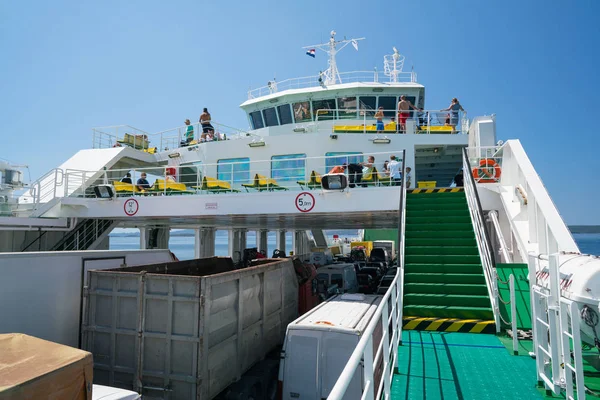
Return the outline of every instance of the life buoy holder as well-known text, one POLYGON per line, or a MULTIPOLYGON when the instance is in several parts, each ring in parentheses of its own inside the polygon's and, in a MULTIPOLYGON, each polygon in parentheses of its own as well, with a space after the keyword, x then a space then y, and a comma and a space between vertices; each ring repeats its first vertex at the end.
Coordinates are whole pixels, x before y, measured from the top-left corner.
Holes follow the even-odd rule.
POLYGON ((494 183, 499 181, 501 174, 501 168, 494 159, 481 159, 479 163, 479 167, 475 167, 472 171, 475 181, 479 183, 494 183))

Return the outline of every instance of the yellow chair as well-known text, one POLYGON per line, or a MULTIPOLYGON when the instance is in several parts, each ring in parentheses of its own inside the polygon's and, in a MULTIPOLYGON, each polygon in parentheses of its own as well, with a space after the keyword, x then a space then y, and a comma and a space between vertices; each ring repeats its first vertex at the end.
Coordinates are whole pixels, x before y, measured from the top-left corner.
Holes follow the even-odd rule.
POLYGON ((288 188, 280 186, 275 179, 266 177, 260 174, 256 174, 252 183, 250 184, 241 184, 248 192, 248 189, 255 189, 259 191, 263 191, 266 190, 270 191, 279 190, 288 190, 288 188))
POLYGON ((193 188, 198 189, 212 193, 233 192, 239 192, 239 190, 232 188, 229 182, 210 177, 204 176, 202 182, 202 186, 192 186, 193 188))
POLYGON ((113 186, 118 197, 119 196, 130 196, 136 193, 140 192, 136 185, 128 183, 118 181, 114 181, 113 186))
POLYGON ((376 167, 373 167, 373 169, 367 173, 363 173, 361 181, 361 184, 374 185, 377 183, 377 179, 378 173, 376 167))
POLYGON ((167 180, 166 183, 164 179, 157 179, 154 184, 154 185, 150 190, 151 192, 160 193, 166 193, 167 195, 176 194, 194 194, 194 192, 188 190, 185 184, 167 180))
POLYGON ((321 187, 321 175, 317 173, 317 172, 313 170, 310 175, 310 179, 307 181, 297 181, 297 183, 301 186, 302 190, 305 186, 310 189, 321 187))
POLYGON ((126 132, 122 140, 118 140, 117 142, 134 148, 140 150, 148 149, 149 141, 146 135, 133 135, 126 132))

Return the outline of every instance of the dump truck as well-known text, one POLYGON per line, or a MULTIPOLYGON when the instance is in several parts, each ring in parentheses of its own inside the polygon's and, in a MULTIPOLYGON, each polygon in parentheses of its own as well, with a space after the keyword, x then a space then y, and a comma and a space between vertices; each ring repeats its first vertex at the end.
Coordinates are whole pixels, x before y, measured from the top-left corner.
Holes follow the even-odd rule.
POLYGON ((273 399, 277 391, 277 375, 279 367, 279 353, 288 324, 298 317, 300 311, 308 311, 306 305, 315 306, 317 301, 299 300, 299 295, 319 297, 315 290, 299 290, 299 285, 315 289, 314 272, 298 273, 307 268, 299 268, 300 260, 287 258, 254 260, 248 268, 236 269, 230 257, 212 258, 101 270, 88 271, 88 284, 84 291, 84 313, 82 347, 93 354, 95 383, 138 391, 146 399, 235 399, 256 398, 273 399))

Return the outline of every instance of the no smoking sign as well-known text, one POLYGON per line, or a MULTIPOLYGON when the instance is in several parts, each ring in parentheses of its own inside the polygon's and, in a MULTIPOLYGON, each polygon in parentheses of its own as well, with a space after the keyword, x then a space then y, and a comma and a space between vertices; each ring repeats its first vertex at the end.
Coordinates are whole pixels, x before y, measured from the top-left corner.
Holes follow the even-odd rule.
POLYGON ((313 195, 307 192, 302 192, 296 197, 295 202, 296 208, 301 212, 309 212, 314 208, 315 204, 315 199, 313 195))

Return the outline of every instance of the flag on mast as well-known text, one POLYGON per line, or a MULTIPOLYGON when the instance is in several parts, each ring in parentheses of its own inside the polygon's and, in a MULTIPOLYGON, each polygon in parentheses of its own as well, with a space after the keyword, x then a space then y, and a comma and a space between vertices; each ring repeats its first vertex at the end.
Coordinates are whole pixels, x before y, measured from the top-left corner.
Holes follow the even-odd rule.
POLYGON ((357 50, 358 52, 358 42, 354 39, 353 38, 351 42, 352 44, 356 51, 357 50))
POLYGON ((306 51, 306 54, 314 58, 315 58, 315 51, 316 53, 315 49, 310 49, 306 51))

